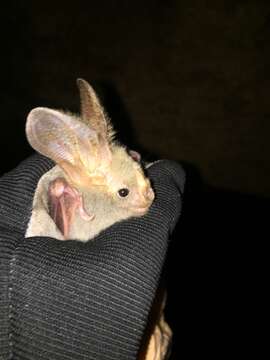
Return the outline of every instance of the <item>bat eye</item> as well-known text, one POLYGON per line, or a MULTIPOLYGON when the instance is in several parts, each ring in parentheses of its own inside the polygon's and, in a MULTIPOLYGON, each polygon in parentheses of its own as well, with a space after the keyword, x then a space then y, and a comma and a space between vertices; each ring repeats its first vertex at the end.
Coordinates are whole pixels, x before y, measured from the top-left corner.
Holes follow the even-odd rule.
POLYGON ((129 189, 127 188, 123 188, 119 190, 118 189, 118 193, 120 197, 124 197, 128 196, 129 192, 129 189))

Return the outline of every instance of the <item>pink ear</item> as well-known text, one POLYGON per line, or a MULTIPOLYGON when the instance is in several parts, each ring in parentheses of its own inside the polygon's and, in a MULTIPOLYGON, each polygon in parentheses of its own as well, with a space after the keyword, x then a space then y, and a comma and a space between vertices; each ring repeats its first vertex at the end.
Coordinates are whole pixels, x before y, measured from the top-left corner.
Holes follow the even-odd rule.
POLYGON ((84 122, 98 134, 102 136, 107 140, 108 130, 108 126, 106 118, 104 111, 96 94, 94 90, 86 80, 78 78, 77 81, 78 88, 79 88, 81 104, 81 117, 84 122))
POLYGON ((46 108, 37 108, 32 110, 28 116, 26 126, 26 132, 29 143, 33 148, 42 154, 50 158, 63 168, 63 169, 75 183, 80 183, 84 177, 88 177, 101 165, 106 165, 110 163, 111 159, 111 153, 108 142, 94 130, 78 119, 70 115, 54 110, 46 108))
POLYGON ((129 154, 132 158, 134 160, 138 162, 142 161, 141 160, 141 156, 138 152, 133 150, 129 150, 128 152, 129 154))
POLYGON ((83 157, 86 162, 93 163, 95 151, 98 145, 97 133, 86 125, 70 115, 52 109, 39 107, 32 110, 27 117, 26 128, 26 132, 27 138, 30 144, 35 150, 57 162, 66 161, 72 164, 76 163, 78 156, 83 157))

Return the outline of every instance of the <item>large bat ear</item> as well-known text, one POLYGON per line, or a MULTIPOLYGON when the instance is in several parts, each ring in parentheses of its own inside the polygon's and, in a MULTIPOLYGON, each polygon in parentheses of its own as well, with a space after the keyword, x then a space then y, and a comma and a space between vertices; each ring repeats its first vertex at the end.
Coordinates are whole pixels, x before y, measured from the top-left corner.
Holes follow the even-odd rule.
POLYGON ((81 110, 81 119, 90 127, 97 132, 98 136, 102 138, 109 143, 113 140, 114 132, 111 124, 105 113, 103 108, 94 90, 86 80, 80 79, 77 79, 77 83, 79 90, 80 94, 81 110))
POLYGON ((37 151, 55 161, 66 172, 73 182, 80 183, 85 180, 85 177, 90 176, 101 166, 105 166, 109 164, 111 160, 111 154, 108 146, 101 141, 96 131, 74 117, 58 111, 47 108, 35 108, 29 113, 26 124, 26 132, 27 138, 31 146, 37 151))

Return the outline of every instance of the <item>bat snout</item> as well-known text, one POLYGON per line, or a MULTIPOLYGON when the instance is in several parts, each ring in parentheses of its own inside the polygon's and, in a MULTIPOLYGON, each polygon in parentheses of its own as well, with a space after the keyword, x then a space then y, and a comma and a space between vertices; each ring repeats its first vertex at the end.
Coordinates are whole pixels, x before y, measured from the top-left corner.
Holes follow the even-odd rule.
POLYGON ((139 203, 137 204, 136 211, 137 213, 142 215, 146 213, 151 205, 154 199, 154 192, 151 187, 150 185, 149 187, 145 188, 141 195, 141 197, 139 203))
POLYGON ((150 183, 145 186, 141 192, 141 202, 145 204, 144 205, 145 207, 149 207, 152 203, 154 199, 154 192, 150 184, 150 183))
POLYGON ((147 202, 152 203, 152 202, 154 199, 154 192, 150 186, 145 190, 144 196, 147 202))

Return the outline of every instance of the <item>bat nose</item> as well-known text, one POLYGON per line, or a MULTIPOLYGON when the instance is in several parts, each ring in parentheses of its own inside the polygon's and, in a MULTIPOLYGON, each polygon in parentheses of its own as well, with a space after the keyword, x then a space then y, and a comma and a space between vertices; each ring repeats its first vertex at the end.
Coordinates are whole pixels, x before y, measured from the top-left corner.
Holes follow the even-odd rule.
POLYGON ((145 193, 144 195, 146 200, 150 202, 152 202, 154 199, 154 193, 151 187, 150 186, 146 188, 145 193))

